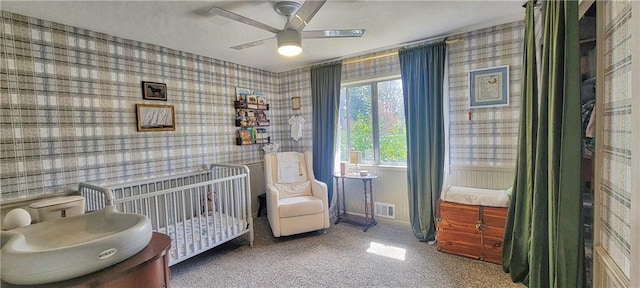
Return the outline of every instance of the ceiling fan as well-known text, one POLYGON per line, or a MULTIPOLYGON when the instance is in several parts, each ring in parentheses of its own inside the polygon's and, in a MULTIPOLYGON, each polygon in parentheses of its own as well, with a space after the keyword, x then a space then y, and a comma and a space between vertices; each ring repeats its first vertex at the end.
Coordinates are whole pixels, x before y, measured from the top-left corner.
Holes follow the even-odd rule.
POLYGON ((316 30, 306 31, 302 31, 308 24, 321 7, 325 4, 326 0, 321 1, 306 1, 302 4, 292 1, 284 1, 276 2, 274 6, 274 10, 287 18, 283 29, 278 29, 271 26, 216 6, 210 8, 209 12, 261 29, 274 33, 277 36, 234 46, 229 48, 240 50, 260 45, 276 37, 278 45, 278 53, 285 56, 296 56, 302 52, 301 39, 337 38, 360 37, 364 34, 365 29, 316 30))

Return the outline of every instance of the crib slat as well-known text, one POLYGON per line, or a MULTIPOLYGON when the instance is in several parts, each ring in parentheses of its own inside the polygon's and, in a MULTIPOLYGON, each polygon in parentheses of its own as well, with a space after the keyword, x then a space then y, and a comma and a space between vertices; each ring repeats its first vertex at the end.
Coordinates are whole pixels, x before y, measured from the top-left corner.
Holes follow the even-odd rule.
POLYGON ((184 222, 188 222, 190 231, 193 231, 192 236, 191 242, 193 243, 194 251, 199 251, 201 248, 200 234, 197 234, 201 231, 195 226, 196 217, 193 205, 191 194, 193 193, 193 189, 186 189, 184 197, 185 201, 184 205, 186 208, 185 214, 187 218, 184 222))
POLYGON ((155 216, 156 221, 156 225, 157 226, 153 227, 155 232, 156 231, 161 227, 160 224, 161 215, 158 214, 159 209, 158 204, 158 196, 153 196, 155 201, 154 200, 155 208, 155 212, 154 210, 156 217, 155 216))

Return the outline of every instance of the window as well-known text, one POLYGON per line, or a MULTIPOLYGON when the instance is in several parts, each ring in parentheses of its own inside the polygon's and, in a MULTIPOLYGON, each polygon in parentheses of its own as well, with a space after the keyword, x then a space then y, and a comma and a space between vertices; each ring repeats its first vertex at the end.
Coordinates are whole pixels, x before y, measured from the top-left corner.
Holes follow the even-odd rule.
POLYGON ((402 83, 400 79, 376 81, 343 86, 341 90, 339 124, 340 161, 348 162, 349 151, 362 151, 362 163, 377 164, 406 165, 406 132, 404 112, 404 102, 402 92, 402 83))

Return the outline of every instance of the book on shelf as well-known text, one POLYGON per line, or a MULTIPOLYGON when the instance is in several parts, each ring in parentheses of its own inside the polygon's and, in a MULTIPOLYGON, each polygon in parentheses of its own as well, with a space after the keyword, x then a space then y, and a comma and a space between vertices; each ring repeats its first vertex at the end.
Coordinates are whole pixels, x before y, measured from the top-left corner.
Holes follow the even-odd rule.
POLYGON ((239 129, 237 133, 238 133, 238 137, 240 140, 241 145, 253 144, 252 132, 251 129, 239 129))
POLYGON ((270 123, 264 111, 258 111, 256 112, 255 113, 255 123, 260 126, 268 126, 270 123))
POLYGON ((255 129, 256 135, 255 142, 258 143, 269 143, 269 136, 265 128, 257 128, 255 129))

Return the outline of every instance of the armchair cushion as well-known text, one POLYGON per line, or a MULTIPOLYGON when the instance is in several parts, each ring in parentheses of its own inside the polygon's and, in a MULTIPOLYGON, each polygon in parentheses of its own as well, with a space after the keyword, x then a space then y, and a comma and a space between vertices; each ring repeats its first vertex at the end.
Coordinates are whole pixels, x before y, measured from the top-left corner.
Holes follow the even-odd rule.
POLYGON ((303 181, 305 182, 291 183, 284 184, 278 183, 274 183, 274 187, 278 190, 279 199, 281 199, 298 196, 312 196, 311 186, 310 181, 303 181))
POLYGON ((285 218, 301 216, 322 213, 323 211, 324 202, 319 198, 312 196, 297 196, 295 197, 291 197, 285 198, 280 200, 279 211, 280 217, 285 218))

